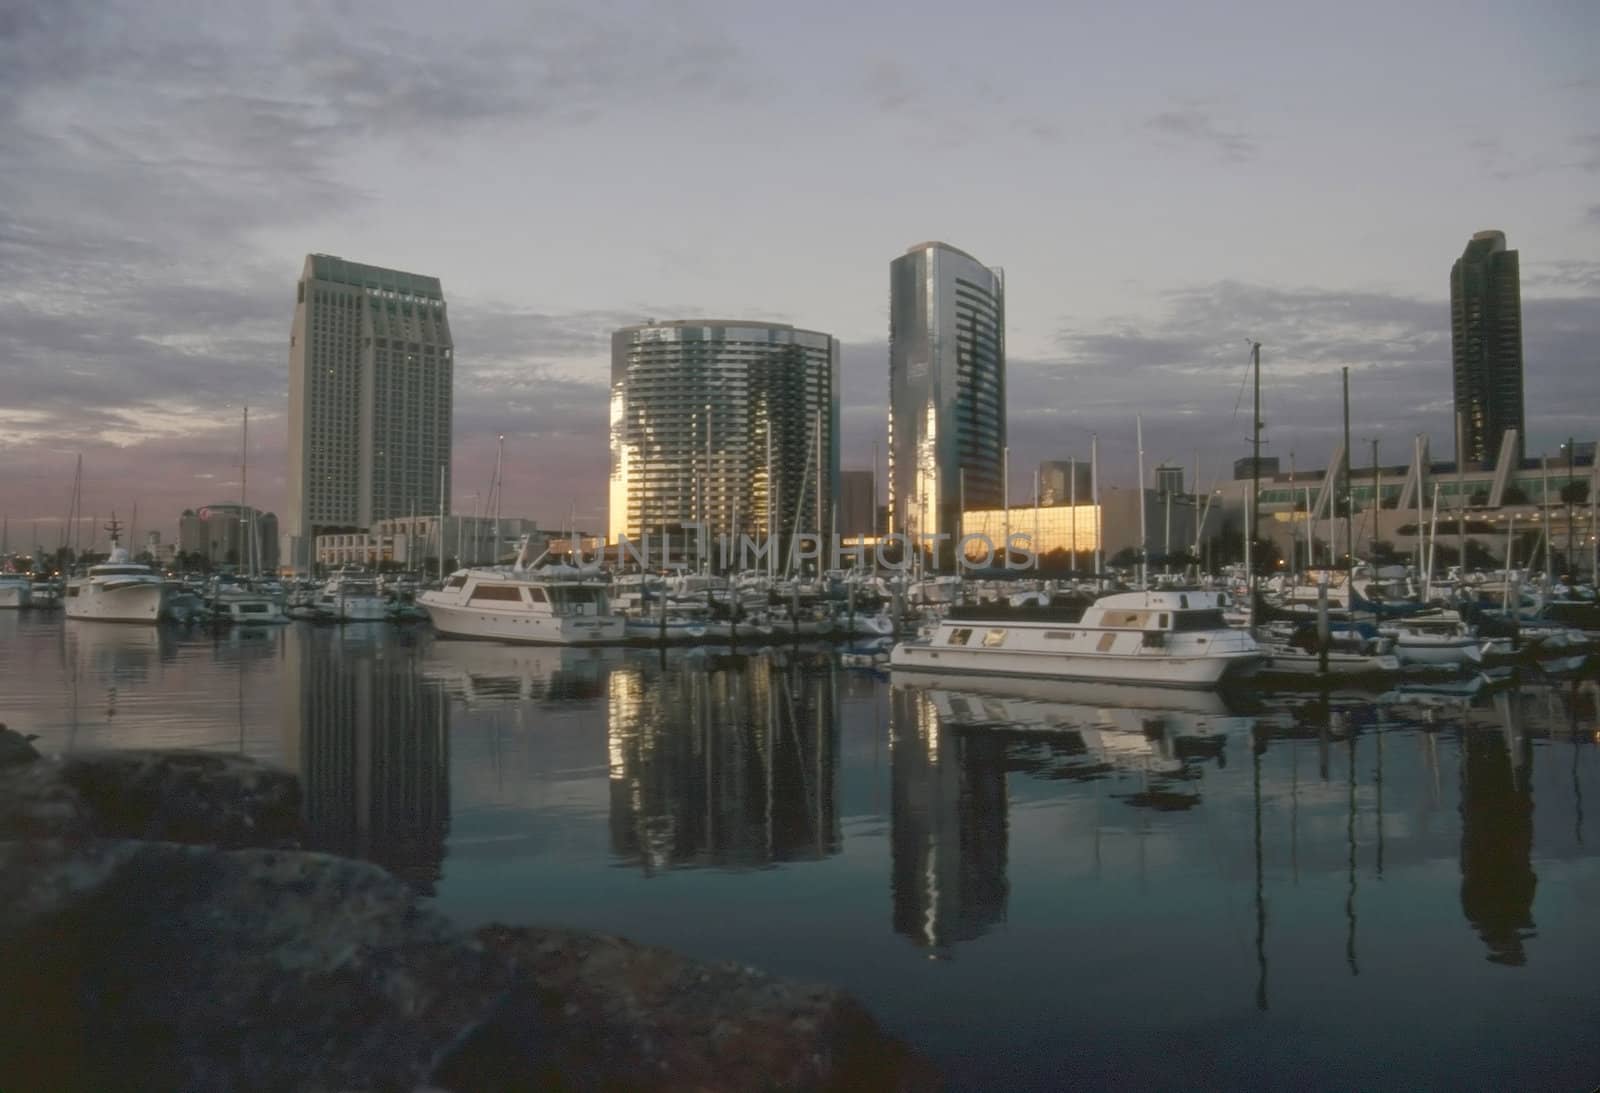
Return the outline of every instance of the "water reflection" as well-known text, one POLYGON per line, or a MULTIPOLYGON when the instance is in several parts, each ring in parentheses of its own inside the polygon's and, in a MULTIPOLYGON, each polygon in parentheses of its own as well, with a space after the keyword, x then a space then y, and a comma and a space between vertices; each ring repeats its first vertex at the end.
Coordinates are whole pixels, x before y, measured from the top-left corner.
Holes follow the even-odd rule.
POLYGON ((439 685, 426 679, 417 658, 406 649, 387 646, 382 628, 350 626, 338 629, 289 628, 286 644, 285 682, 294 699, 283 703, 285 759, 301 774, 308 825, 319 848, 380 863, 428 894, 440 878, 450 820, 449 765, 449 701, 439 685))
POLYGON ((501 645, 483 642, 435 640, 429 649, 424 672, 427 679, 440 683, 450 695, 471 708, 526 702, 536 704, 581 702, 605 698, 608 671, 623 661, 623 650, 611 648, 573 648, 501 645))
POLYGON ((1009 887, 1007 878, 1008 812, 1005 739, 1000 734, 962 733, 949 713, 941 712, 940 700, 955 697, 910 687, 895 687, 891 701, 891 885, 894 931, 940 954, 958 942, 974 939, 1005 918, 1009 887))
POLYGON ((744 869, 780 862, 823 858, 839 852, 837 674, 827 656, 765 654, 747 657, 698 658, 691 664, 650 655, 631 658, 607 675, 608 759, 611 850, 619 861, 651 871, 686 866, 744 869))
POLYGON ((1526 741, 1511 733, 1501 734, 1468 730, 1462 741, 1460 808, 1462 826, 1460 900, 1463 913, 1489 950, 1490 962, 1518 966, 1527 963, 1524 942, 1534 936, 1532 911, 1537 879, 1531 864, 1534 818, 1526 741))
POLYGON ((1201 802, 1196 766, 1209 760, 1224 767, 1227 736, 1248 731, 1254 722, 1219 694, 1152 691, 1082 683, 946 676, 935 679, 896 678, 891 701, 890 742, 892 753, 892 891, 895 931, 941 954, 959 942, 974 939, 1005 918, 1008 895, 1008 774, 1019 773, 1045 781, 1127 780, 1127 788, 1110 796, 1130 806, 1164 812, 1189 810, 1201 802))

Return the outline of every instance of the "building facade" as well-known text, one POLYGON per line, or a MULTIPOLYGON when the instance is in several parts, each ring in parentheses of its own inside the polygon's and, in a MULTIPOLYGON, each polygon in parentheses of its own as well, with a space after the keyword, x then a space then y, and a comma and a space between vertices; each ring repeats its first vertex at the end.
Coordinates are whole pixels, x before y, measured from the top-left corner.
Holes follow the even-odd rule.
POLYGON ((186 556, 200 555, 210 566, 233 566, 242 571, 271 572, 279 567, 279 530, 276 515, 232 502, 221 502, 204 506, 197 510, 185 510, 179 518, 177 552, 186 556), (254 542, 254 554, 250 553, 252 538, 254 542))
POLYGON ((365 530, 319 534, 314 541, 314 561, 324 569, 347 566, 370 567, 391 564, 432 569, 438 565, 442 531, 442 547, 447 567, 497 564, 513 556, 523 535, 529 536, 533 557, 550 544, 549 533, 541 531, 533 519, 462 516, 446 516, 442 523, 437 515, 377 521, 365 530))
POLYGON ((383 519, 448 511, 453 379, 453 344, 439 279, 309 254, 298 287, 290 347, 288 497, 285 536, 287 564, 300 572, 308 568, 316 535, 327 530, 365 528, 383 519))
POLYGON ((1041 504, 1046 506, 1087 503, 1092 500, 1093 485, 1092 478, 1092 466, 1089 460, 1043 460, 1038 467, 1041 504))
POLYGON ((829 534, 839 487, 839 352, 833 336, 782 324, 739 321, 679 320, 627 326, 613 333, 610 430, 609 537, 612 542, 678 532, 699 523, 711 539, 734 532, 786 542, 794 531, 829 534))
POLYGON ((1467 463, 1481 466, 1494 463, 1508 434, 1514 429, 1516 436, 1512 457, 1519 460, 1524 457, 1523 355, 1518 251, 1506 249, 1505 233, 1495 230, 1476 232, 1451 270, 1451 296, 1453 392, 1462 452, 1467 463))
POLYGON ((959 526, 961 507, 992 508, 1003 506, 1003 468, 1006 443, 1004 272, 984 265, 970 255, 939 241, 914 245, 890 266, 890 389, 888 467, 891 530, 901 533, 949 534, 959 526))
POLYGON ((875 479, 873 472, 864 470, 845 470, 840 472, 839 512, 838 531, 841 536, 861 536, 875 534, 881 530, 877 524, 877 503, 874 495, 875 479))

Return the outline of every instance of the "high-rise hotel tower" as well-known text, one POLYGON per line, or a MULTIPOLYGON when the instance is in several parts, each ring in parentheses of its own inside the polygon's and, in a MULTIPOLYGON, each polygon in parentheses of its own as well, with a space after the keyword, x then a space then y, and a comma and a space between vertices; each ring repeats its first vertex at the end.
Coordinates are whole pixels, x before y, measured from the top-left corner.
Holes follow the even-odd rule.
POLYGON ((1453 388, 1462 451, 1467 462, 1481 466, 1496 462, 1506 433, 1516 430, 1516 459, 1521 460, 1525 443, 1519 253, 1507 249, 1504 232, 1489 230, 1476 233, 1451 269, 1453 388))
POLYGON ((307 571, 314 556, 314 538, 321 530, 365 528, 382 519, 435 514, 449 505, 453 363, 453 345, 439 279, 312 254, 307 256, 298 286, 290 349, 288 492, 283 559, 298 572, 307 571))
POLYGON ((890 326, 889 492, 892 531, 901 533, 958 534, 962 494, 968 509, 997 509, 1003 505, 1003 466, 1006 441, 1004 272, 986 267, 969 254, 939 241, 916 245, 891 263, 890 326))
POLYGON ((749 321, 677 320, 624 327, 613 334, 611 378, 609 536, 613 543, 624 535, 637 545, 643 534, 676 533, 690 523, 703 525, 710 542, 731 532, 763 538, 771 533, 786 554, 791 532, 830 535, 839 475, 839 351, 833 336, 782 324, 749 321))

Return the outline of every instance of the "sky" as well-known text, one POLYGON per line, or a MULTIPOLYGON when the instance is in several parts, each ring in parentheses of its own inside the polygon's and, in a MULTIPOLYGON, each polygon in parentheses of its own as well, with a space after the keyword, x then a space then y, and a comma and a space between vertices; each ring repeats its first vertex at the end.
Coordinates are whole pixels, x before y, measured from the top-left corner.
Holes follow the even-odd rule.
POLYGON ((1179 460, 1209 486, 1249 449, 1248 340, 1261 341, 1265 453, 1320 468, 1340 433, 1340 368, 1349 367, 1356 450, 1400 463, 1421 431, 1451 451, 1448 271, 1473 231, 1497 227, 1521 253, 1529 454, 1600 430, 1600 4, 1216 4, 757 2, 260 3, 0 0, 0 504, 13 548, 56 544, 81 452, 84 511, 173 535, 180 510, 240 496, 241 411, 249 405, 248 501, 283 513, 289 328, 303 256, 312 251, 441 277, 457 349, 454 492, 460 512, 489 487, 497 434, 505 434, 505 513, 604 527, 610 330, 649 318, 750 317, 828 331, 843 345, 843 466, 869 468, 886 435, 888 263, 915 242, 941 238, 1006 271, 1011 492, 1026 499, 1038 460, 1083 457, 1098 435, 1105 482, 1133 484, 1141 414, 1146 465, 1179 460))

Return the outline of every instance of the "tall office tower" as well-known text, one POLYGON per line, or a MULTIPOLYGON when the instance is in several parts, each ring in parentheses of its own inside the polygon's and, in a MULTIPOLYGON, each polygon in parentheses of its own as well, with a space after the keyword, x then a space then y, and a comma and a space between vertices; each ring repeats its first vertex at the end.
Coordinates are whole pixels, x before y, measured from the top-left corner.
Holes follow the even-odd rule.
POLYGON ((874 494, 875 477, 872 471, 862 470, 842 470, 840 474, 840 482, 838 530, 841 535, 853 536, 872 535, 881 530, 877 526, 877 506, 874 494))
POLYGON ((712 542, 733 530, 763 539, 770 528, 786 552, 791 531, 830 535, 839 477, 839 355, 836 340, 828 334, 763 322, 678 320, 627 326, 613 333, 611 378, 609 536, 614 543, 624 535, 637 545, 645 533, 655 536, 699 523, 712 542))
POLYGON ((1525 445, 1519 256, 1516 250, 1507 250, 1505 234, 1497 230, 1477 232, 1451 270, 1451 303, 1454 406, 1460 423, 1462 451, 1467 462, 1482 465, 1496 460, 1506 431, 1516 429, 1516 459, 1522 459, 1525 445))
POLYGON ((900 533, 957 534, 962 495, 968 509, 994 509, 1004 505, 1003 468, 1006 433, 1003 271, 986 267, 966 253, 939 241, 916 245, 891 263, 890 331, 889 498, 892 530, 900 533))
POLYGON ((307 571, 314 556, 314 537, 320 530, 366 528, 383 519, 448 510, 453 370, 453 347, 440 280, 315 254, 308 255, 298 287, 290 350, 288 494, 283 558, 298 571, 307 571))

